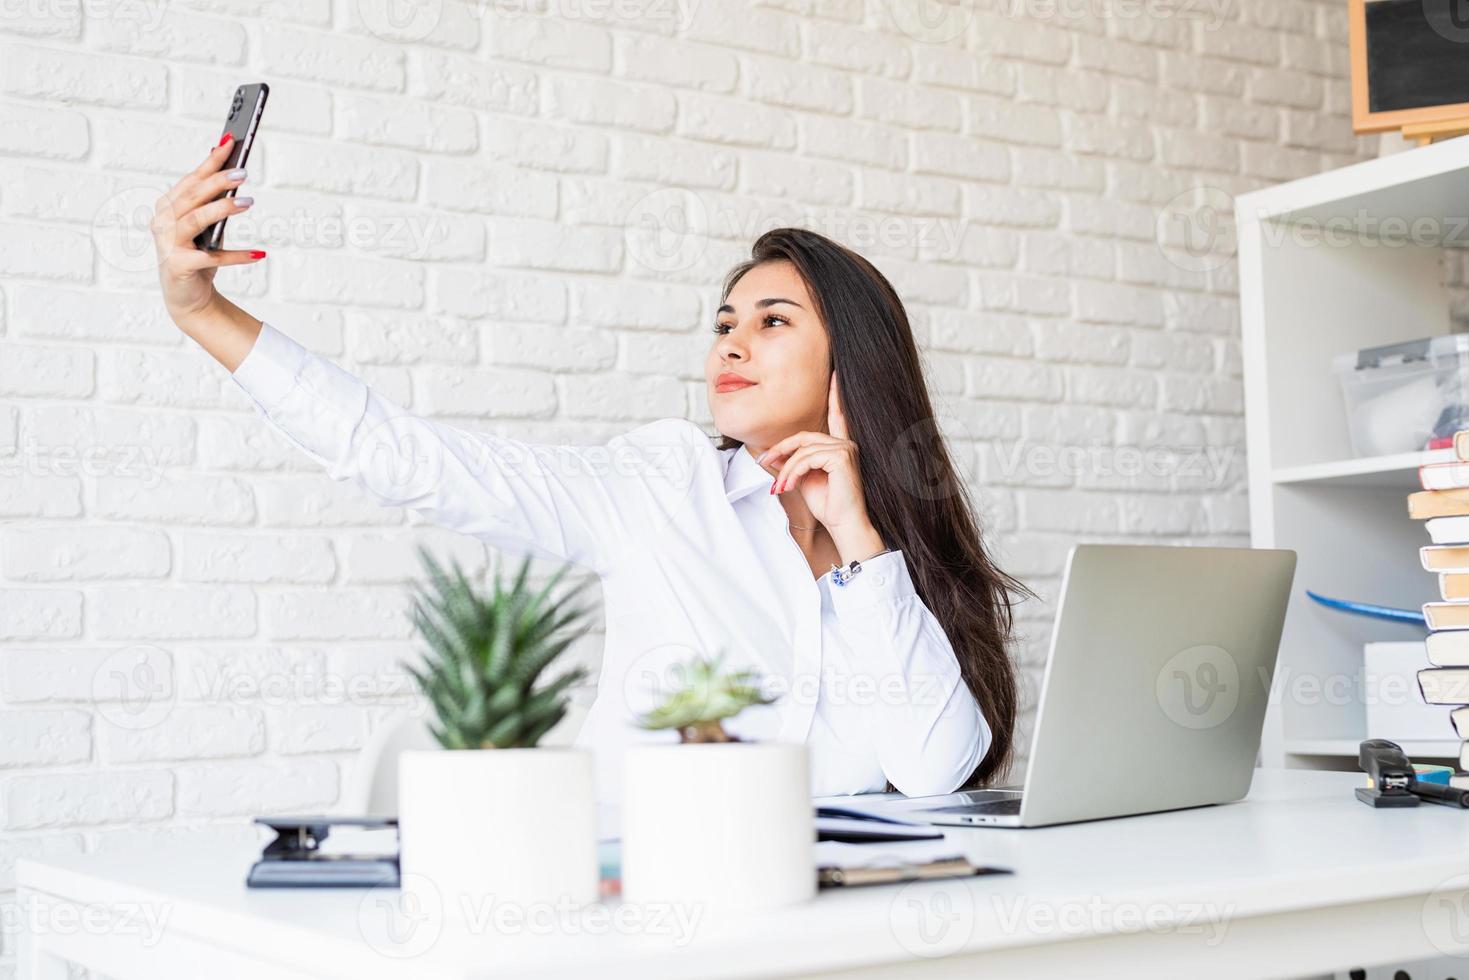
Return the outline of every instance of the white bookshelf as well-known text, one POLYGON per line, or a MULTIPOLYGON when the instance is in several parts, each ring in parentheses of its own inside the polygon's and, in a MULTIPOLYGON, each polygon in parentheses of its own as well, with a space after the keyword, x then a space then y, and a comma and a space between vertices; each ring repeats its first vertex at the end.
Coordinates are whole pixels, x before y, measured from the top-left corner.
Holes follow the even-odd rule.
MULTIPOLYGON (((1330 365, 1337 353, 1451 332, 1451 304, 1443 273, 1445 243, 1419 234, 1410 243, 1385 244, 1371 233, 1385 218, 1430 219, 1451 238, 1469 238, 1455 216, 1469 217, 1469 138, 1461 138, 1359 164, 1241 196, 1236 200, 1252 544, 1296 550, 1298 563, 1262 745, 1262 764, 1355 770, 1358 743, 1365 735, 1362 672, 1364 642, 1419 639, 1419 629, 1351 616, 1318 607, 1305 594, 1306 588, 1330 596, 1415 608, 1436 595, 1436 580, 1418 565, 1418 548, 1429 542, 1420 522, 1408 519, 1404 496, 1416 487, 1416 466, 1452 457, 1449 450, 1365 458, 1353 457, 1339 382, 1330 365), (1290 234, 1291 228, 1326 222, 1351 231, 1331 238, 1290 234)), ((1401 742, 1416 761, 1441 761, 1458 752, 1444 707, 1444 740, 1401 742)))

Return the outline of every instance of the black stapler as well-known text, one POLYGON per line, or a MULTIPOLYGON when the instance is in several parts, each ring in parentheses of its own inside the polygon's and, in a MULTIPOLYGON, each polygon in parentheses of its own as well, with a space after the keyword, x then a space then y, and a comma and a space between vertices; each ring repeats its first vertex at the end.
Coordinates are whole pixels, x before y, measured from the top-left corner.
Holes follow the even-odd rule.
POLYGON ((260 859, 251 867, 247 880, 247 887, 370 887, 380 885, 396 887, 400 884, 397 838, 397 820, 393 818, 357 818, 322 816, 290 817, 257 817, 255 823, 268 827, 278 836, 265 847, 260 859), (321 843, 326 840, 333 826, 367 829, 393 829, 391 853, 363 854, 329 853, 320 850, 321 843))
POLYGON ((1372 779, 1372 786, 1355 788, 1357 798, 1368 805, 1379 808, 1404 807, 1415 807, 1422 801, 1458 808, 1469 808, 1469 791, 1440 784, 1419 781, 1415 769, 1399 745, 1386 739, 1372 739, 1361 742, 1359 748, 1359 766, 1372 779))

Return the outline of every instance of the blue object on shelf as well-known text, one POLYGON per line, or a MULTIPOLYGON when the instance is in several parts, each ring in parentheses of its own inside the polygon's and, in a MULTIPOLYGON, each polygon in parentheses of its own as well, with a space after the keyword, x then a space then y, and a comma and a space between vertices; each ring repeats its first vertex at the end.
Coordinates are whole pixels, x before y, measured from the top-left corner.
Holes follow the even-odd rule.
POLYGON ((1312 600, 1326 607, 1358 615, 1397 622, 1414 624, 1427 628, 1426 620, 1421 610, 1405 609, 1331 598, 1320 595, 1308 589, 1306 593, 1312 600))
POLYGON ((620 882, 621 860, 621 854, 620 839, 604 839, 598 841, 598 851, 600 878, 604 882, 620 882))

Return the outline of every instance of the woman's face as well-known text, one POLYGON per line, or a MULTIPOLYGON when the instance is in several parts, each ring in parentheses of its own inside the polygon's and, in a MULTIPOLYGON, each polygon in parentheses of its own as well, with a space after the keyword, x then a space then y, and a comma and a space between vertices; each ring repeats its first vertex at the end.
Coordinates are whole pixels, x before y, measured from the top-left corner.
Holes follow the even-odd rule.
POLYGON ((792 263, 780 261, 764 263, 750 270, 738 281, 717 313, 713 344, 706 360, 706 383, 713 421, 719 432, 761 450, 790 434, 801 430, 825 431, 830 373, 828 333, 802 280, 792 263), (738 374, 754 384, 732 386, 720 383, 726 373, 738 374))

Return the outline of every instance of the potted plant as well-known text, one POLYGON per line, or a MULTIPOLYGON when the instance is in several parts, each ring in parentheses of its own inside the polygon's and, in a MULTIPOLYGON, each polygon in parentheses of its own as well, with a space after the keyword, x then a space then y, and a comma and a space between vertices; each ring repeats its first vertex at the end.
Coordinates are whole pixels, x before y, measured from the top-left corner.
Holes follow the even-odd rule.
POLYGON ((753 671, 723 671, 721 657, 697 659, 683 666, 679 686, 637 721, 647 730, 677 729, 679 743, 635 746, 627 750, 624 775, 621 851, 622 898, 635 903, 676 903, 732 909, 772 907, 806 900, 815 894, 814 839, 807 747, 803 743, 747 742, 726 732, 722 723, 747 707, 775 702, 762 694, 753 671))
POLYGON ((599 888, 592 756, 588 749, 538 746, 538 741, 560 721, 567 709, 568 689, 587 675, 579 666, 543 684, 542 676, 577 636, 573 629, 588 612, 550 596, 570 566, 562 566, 539 591, 527 585, 531 556, 525 557, 510 587, 502 584, 498 570, 490 594, 479 595, 456 563, 448 573, 420 546, 430 584, 418 584, 413 609, 414 625, 429 649, 421 665, 406 665, 431 709, 430 732, 444 750, 404 751, 399 760, 399 826, 404 889, 432 889, 447 912, 466 911, 466 904, 489 898, 526 905, 534 903, 584 904, 597 900, 599 888))

